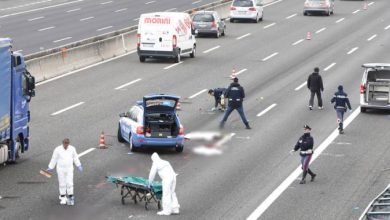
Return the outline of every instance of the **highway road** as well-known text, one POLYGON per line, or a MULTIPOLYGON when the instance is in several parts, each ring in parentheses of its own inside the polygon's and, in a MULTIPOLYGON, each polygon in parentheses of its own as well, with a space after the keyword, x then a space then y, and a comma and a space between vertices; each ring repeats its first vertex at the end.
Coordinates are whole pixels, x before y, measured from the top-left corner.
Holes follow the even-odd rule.
POLYGON ((19 0, 15 1, 0 1, 0 35, 3 37, 11 37, 14 41, 15 49, 27 54, 61 46, 77 41, 129 27, 138 24, 138 17, 143 13, 158 11, 183 11, 198 7, 202 5, 214 2, 214 0, 183 0, 179 1, 165 0, 98 0, 40 0, 32 1, 19 0))
POLYGON ((336 1, 335 15, 331 16, 303 16, 301 0, 278 1, 266 7, 264 21, 258 24, 241 22, 227 25, 227 37, 198 39, 197 58, 184 58, 180 64, 156 60, 140 64, 135 53, 41 84, 37 88, 37 96, 32 100, 31 149, 17 164, 0 168, 0 219, 157 219, 155 206, 146 212, 142 204, 134 205, 131 201, 121 206, 119 189, 105 181, 105 175, 121 173, 147 177, 151 164, 150 156, 153 149, 129 154, 128 145, 118 143, 116 137, 118 114, 125 111, 145 94, 154 93, 173 93, 181 96, 184 101, 179 115, 187 133, 199 131, 216 131, 223 114, 206 111, 213 106, 213 99, 206 94, 205 89, 228 86, 231 71, 234 67, 247 96, 244 103, 244 108, 253 130, 246 130, 237 113, 233 113, 222 133, 231 137, 219 146, 222 155, 206 156, 193 153, 200 143, 187 141, 183 154, 161 150, 161 157, 170 161, 178 175, 177 193, 181 208, 181 215, 160 218, 169 219, 245 219, 251 215, 260 219, 291 219, 295 220, 328 219, 357 219, 371 200, 388 185, 390 153, 388 148, 390 123, 388 112, 374 111, 363 114, 359 112, 359 89, 362 72, 361 64, 368 62, 389 62, 390 15, 388 11, 390 2, 383 0, 369 1, 367 10, 363 10, 361 1, 336 1), (53 150, 64 137, 69 137, 79 153, 86 152, 81 158, 85 173, 75 173, 76 207, 61 207, 58 200, 58 187, 56 177, 47 180, 38 174, 39 169, 47 167, 53 150), (299 154, 289 155, 290 151, 303 131, 303 124, 309 124, 312 128, 317 157, 310 166, 318 175, 316 181, 302 186, 294 172, 299 166, 299 154), (346 114, 348 125, 343 136, 337 135, 336 115, 329 101, 340 83, 349 95, 354 112, 346 114), (307 106, 309 95, 304 83, 315 66, 319 66, 324 82, 324 109, 309 111, 307 106), (99 134, 103 129, 106 134, 106 142, 110 145, 108 149, 93 149, 98 146, 99 134), (311 40, 306 40, 307 31, 311 33, 311 40), (292 183, 283 186, 284 180, 292 183), (121 86, 134 81, 130 86, 121 86), (269 199, 275 192, 277 196, 269 199))

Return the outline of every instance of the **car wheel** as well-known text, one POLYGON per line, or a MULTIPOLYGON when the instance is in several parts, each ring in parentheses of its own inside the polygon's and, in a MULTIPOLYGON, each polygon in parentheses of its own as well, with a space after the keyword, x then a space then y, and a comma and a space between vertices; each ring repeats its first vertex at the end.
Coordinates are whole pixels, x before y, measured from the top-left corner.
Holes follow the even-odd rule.
POLYGON ((259 20, 258 15, 257 13, 255 20, 254 19, 254 23, 258 23, 259 20))
POLYGON ((180 153, 183 152, 184 146, 182 145, 178 145, 180 146, 175 147, 176 152, 180 153))
POLYGON ((263 19, 264 13, 262 11, 262 15, 259 20, 259 21, 263 21, 263 19))
POLYGON ((329 16, 331 15, 331 11, 329 9, 326 15, 329 16))
POLYGON ((230 18, 230 23, 234 23, 236 21, 232 18, 230 18))
POLYGON ((179 50, 178 53, 176 57, 175 56, 174 61, 175 63, 179 63, 181 61, 181 57, 180 52, 179 50))
POLYGON ((120 126, 119 124, 118 129, 117 136, 118 142, 122 143, 126 141, 124 140, 122 135, 121 132, 120 126))
POLYGON ((334 9, 332 9, 331 13, 333 16, 334 12, 334 9))
POLYGON ((133 143, 132 135, 130 133, 129 138, 129 148, 131 152, 135 152, 136 151, 133 143))
POLYGON ((190 52, 190 57, 193 58, 196 56, 196 47, 194 44, 191 54, 190 52))
POLYGON ((308 15, 306 11, 304 11, 303 14, 305 16, 307 16, 308 15))
POLYGON ((361 113, 366 113, 367 109, 363 107, 360 108, 361 113))
POLYGON ((142 63, 145 62, 146 58, 143 56, 139 56, 140 63, 141 61, 142 63))
POLYGON ((219 30, 218 29, 216 35, 215 33, 215 38, 219 38, 221 34, 219 30))

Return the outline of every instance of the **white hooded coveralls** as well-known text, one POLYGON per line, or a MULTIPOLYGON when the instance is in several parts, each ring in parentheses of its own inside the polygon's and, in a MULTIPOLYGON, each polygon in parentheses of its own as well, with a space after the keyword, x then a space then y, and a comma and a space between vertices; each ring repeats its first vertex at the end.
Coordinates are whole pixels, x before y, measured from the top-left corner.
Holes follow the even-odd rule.
POLYGON ((74 171, 73 162, 78 168, 81 164, 75 148, 73 146, 69 145, 66 151, 62 144, 61 146, 56 147, 54 151, 50 162, 48 166, 50 169, 54 169, 56 167, 59 184, 60 195, 73 195, 73 169, 74 171))
POLYGON ((173 169, 169 162, 161 159, 160 158, 157 153, 153 153, 151 157, 153 164, 149 176, 149 183, 151 183, 154 179, 157 172, 162 180, 162 192, 163 190, 162 199, 162 208, 163 208, 162 212, 169 214, 171 214, 173 209, 177 209, 181 206, 178 203, 177 197, 175 192, 176 182, 176 174, 173 169))

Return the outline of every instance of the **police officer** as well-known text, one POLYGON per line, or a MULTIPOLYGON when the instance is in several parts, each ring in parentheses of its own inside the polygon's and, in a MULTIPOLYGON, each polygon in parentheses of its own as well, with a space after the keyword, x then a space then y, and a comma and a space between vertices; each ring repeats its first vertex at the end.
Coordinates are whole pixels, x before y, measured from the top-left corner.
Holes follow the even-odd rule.
POLYGON ((316 176, 310 169, 309 166, 310 161, 313 154, 313 149, 314 141, 312 136, 310 135, 311 129, 308 125, 304 125, 304 133, 299 139, 294 148, 291 152, 295 152, 300 149, 301 163, 303 172, 302 177, 302 181, 301 179, 300 184, 305 184, 306 182, 305 178, 308 172, 311 177, 311 182, 313 182, 316 176))
POLYGON ((335 96, 331 99, 331 103, 335 103, 334 107, 336 111, 337 117, 337 122, 339 126, 338 129, 340 134, 344 134, 343 125, 343 120, 344 114, 347 110, 347 106, 351 112, 352 109, 348 98, 347 95, 343 90, 343 86, 341 85, 338 86, 338 91, 333 95, 335 96))
POLYGON ((243 111, 243 100, 245 97, 244 89, 243 88, 238 82, 238 78, 234 78, 233 81, 228 88, 225 93, 225 96, 228 100, 228 107, 221 122, 220 123, 220 128, 222 129, 229 116, 233 110, 237 110, 240 116, 246 127, 246 129, 251 129, 243 111))
POLYGON ((315 66, 314 71, 308 78, 307 82, 307 86, 311 93, 309 103, 309 109, 312 110, 314 101, 314 97, 316 94, 318 102, 318 107, 319 109, 323 109, 323 105, 322 101, 321 92, 323 92, 324 88, 323 87, 323 83, 321 75, 319 75, 319 68, 315 66))
POLYGON ((215 101, 215 104, 213 108, 212 109, 213 111, 217 109, 218 105, 220 105, 220 110, 225 110, 224 100, 224 93, 226 92, 226 88, 216 88, 214 89, 210 89, 208 92, 209 95, 214 97, 215 101))

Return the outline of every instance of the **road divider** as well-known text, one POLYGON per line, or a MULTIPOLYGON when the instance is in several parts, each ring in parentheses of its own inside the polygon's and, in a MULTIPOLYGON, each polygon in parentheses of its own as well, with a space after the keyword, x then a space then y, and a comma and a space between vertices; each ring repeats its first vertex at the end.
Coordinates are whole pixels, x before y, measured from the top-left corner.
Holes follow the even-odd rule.
POLYGON ((84 102, 80 102, 78 103, 73 105, 58 111, 51 114, 51 116, 54 116, 62 113, 69 110, 77 107, 84 104, 84 102))

